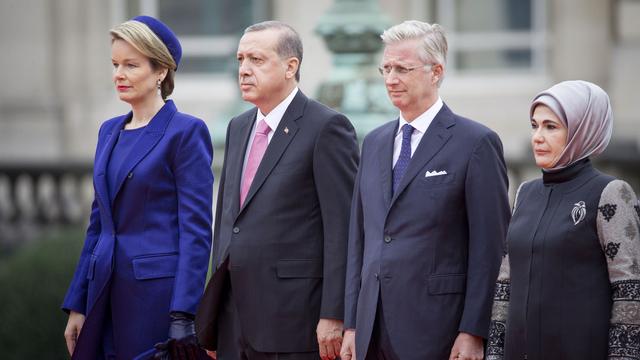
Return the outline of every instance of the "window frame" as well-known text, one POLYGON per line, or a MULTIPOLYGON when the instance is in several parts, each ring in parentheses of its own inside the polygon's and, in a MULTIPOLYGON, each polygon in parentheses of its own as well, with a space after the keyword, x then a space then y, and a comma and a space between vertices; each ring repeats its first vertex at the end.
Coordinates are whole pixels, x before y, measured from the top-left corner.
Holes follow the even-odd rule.
POLYGON ((457 2, 450 0, 434 0, 438 22, 446 26, 449 49, 448 64, 448 73, 455 76, 465 74, 473 75, 486 72, 499 73, 511 73, 541 75, 547 73, 547 52, 548 48, 547 31, 546 0, 541 1, 531 0, 531 30, 509 30, 485 32, 457 32, 456 11, 457 2), (510 68, 488 69, 484 68, 470 69, 460 69, 459 60, 459 53, 466 51, 481 51, 484 50, 505 50, 531 50, 531 66, 520 68, 510 68))

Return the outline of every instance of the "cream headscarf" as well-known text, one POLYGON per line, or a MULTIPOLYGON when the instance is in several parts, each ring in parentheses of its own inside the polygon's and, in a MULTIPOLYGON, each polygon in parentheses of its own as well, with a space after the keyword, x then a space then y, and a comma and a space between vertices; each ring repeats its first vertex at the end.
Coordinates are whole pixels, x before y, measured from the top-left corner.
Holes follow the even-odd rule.
POLYGON ((532 118, 535 107, 540 104, 548 106, 560 119, 568 129, 567 143, 557 162, 552 170, 561 169, 589 156, 601 154, 605 149, 611 139, 613 118, 608 94, 598 86, 589 82, 576 80, 574 81, 565 81, 555 85, 535 96, 530 107, 530 118, 532 118))

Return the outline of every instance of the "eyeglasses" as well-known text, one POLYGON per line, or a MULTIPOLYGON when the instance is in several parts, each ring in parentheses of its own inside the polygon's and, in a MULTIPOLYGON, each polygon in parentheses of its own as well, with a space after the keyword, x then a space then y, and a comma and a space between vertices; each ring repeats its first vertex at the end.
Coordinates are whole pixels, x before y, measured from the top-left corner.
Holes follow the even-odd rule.
POLYGON ((380 74, 384 77, 390 75, 393 70, 396 74, 402 76, 402 75, 406 75, 412 71, 421 68, 427 67, 431 68, 434 64, 424 64, 426 65, 421 65, 409 68, 398 65, 392 66, 386 66, 378 67, 378 70, 380 74))

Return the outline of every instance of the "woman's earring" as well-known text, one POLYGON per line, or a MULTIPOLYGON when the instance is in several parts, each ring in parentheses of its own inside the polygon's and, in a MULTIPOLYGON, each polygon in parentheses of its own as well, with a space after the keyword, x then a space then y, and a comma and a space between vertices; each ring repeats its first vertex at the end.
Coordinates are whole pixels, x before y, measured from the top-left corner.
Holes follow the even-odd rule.
POLYGON ((162 83, 161 79, 158 79, 157 84, 157 88, 160 89, 161 87, 161 81, 162 83))

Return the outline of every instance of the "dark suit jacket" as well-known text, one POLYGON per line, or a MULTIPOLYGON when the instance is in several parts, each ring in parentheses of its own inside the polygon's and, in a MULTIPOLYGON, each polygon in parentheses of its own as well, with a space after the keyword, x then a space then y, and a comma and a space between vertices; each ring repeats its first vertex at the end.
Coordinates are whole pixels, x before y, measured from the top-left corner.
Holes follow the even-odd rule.
POLYGON ((508 183, 501 142, 496 134, 482 125, 453 114, 445 104, 427 130, 415 152, 396 193, 392 195, 392 159, 394 138, 398 125, 397 119, 372 131, 363 142, 362 157, 356 182, 352 206, 347 269, 345 328, 356 328, 356 352, 360 360, 365 358, 372 332, 379 296, 381 300, 386 329, 399 359, 446 359, 459 330, 487 338, 494 286, 498 271, 509 217, 509 209, 507 193, 508 183), (425 177, 427 171, 446 171, 446 175, 425 177))
MULTIPOLYGON (((343 319, 344 310, 344 286, 348 229, 349 208, 358 159, 358 147, 354 129, 347 118, 298 92, 280 122, 261 162, 242 208, 238 204, 243 162, 251 130, 256 118, 257 108, 250 110, 231 120, 227 130, 225 156, 218 197, 214 231, 214 262, 216 269, 229 257, 230 280, 243 334, 253 349, 263 352, 300 352, 317 350, 317 339, 315 331, 319 318, 343 319)), ((197 316, 199 339, 207 349, 212 345, 210 331, 215 324, 197 316)), ((211 309, 201 309, 217 302, 209 294, 221 293, 208 289, 198 314, 211 313, 211 309)))
POLYGON ((211 167, 213 152, 209 131, 203 121, 178 111, 172 100, 168 100, 145 128, 124 162, 117 175, 117 192, 109 197, 106 172, 111 153, 126 122, 131 117, 131 113, 105 121, 99 132, 93 173, 95 196, 84 246, 75 272, 62 306, 66 311, 72 310, 87 315, 73 358, 84 359, 97 358, 102 347, 105 316, 110 316, 119 358, 132 358, 160 341, 167 340, 170 311, 195 312, 204 287, 211 244, 212 200, 213 174, 211 167))

